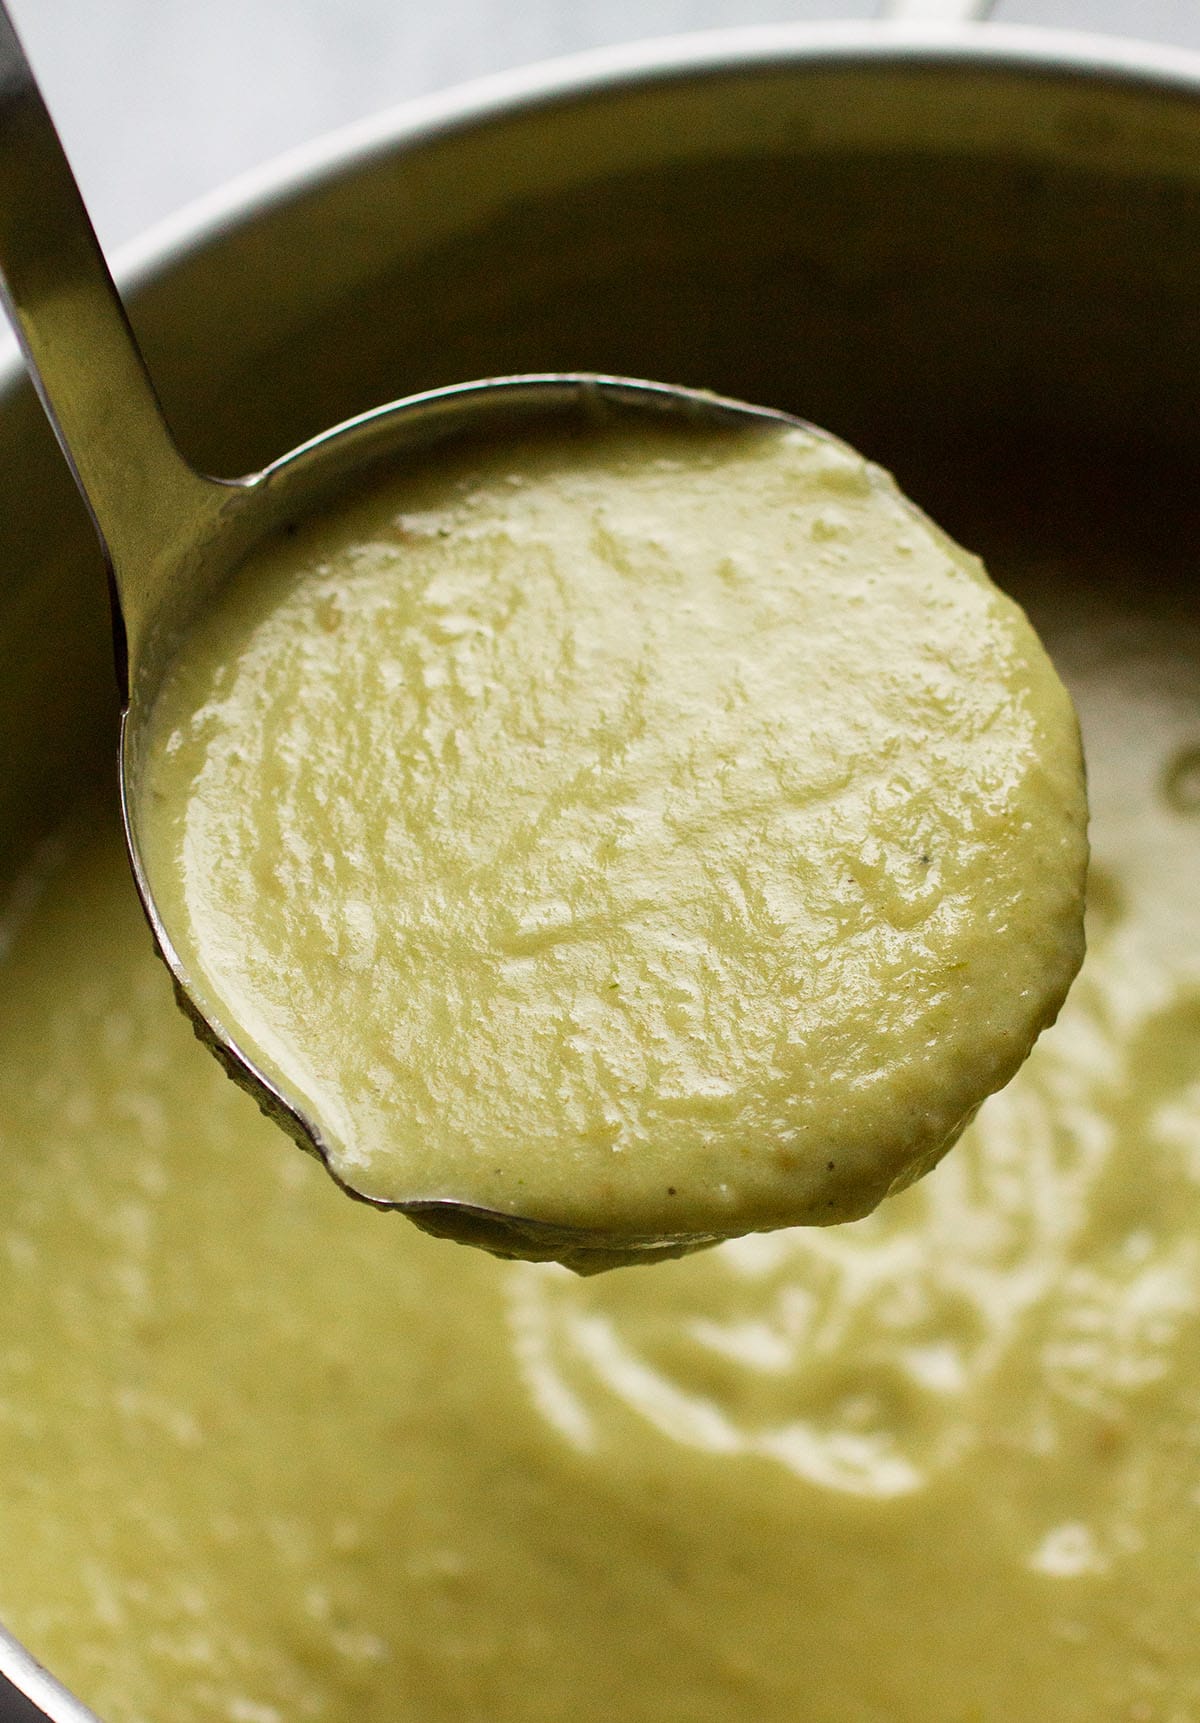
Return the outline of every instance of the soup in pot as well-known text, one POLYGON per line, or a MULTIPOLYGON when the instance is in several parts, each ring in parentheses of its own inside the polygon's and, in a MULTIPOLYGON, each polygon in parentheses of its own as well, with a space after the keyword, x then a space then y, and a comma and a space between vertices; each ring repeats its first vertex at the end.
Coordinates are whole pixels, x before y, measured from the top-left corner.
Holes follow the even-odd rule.
POLYGON ((1155 622, 1061 579, 1038 622, 1076 698, 1088 747, 1093 815, 1088 958, 1059 1021, 931 1175, 852 1225, 755 1236, 655 1269, 580 1280, 554 1264, 506 1263, 429 1239, 346 1198, 227 1082, 177 1014, 136 905, 112 812, 87 804, 9 898, 0 1014, 0 1616, 109 1723, 466 1723, 612 1723, 1014 1723, 1179 1723, 1200 1713, 1200 1363, 1200 639, 1186 617, 1155 622))

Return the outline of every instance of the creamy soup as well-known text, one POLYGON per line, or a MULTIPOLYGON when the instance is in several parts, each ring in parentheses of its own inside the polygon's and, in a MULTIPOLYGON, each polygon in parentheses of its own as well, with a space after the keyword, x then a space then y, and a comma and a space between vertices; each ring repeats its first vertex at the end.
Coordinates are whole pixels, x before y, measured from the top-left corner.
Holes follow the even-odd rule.
POLYGON ((281 537, 240 570, 196 631, 158 701, 141 810, 146 865, 157 902, 203 1007, 323 1132, 334 1172, 355 1191, 383 1202, 444 1197, 620 1239, 702 1238, 857 1217, 938 1161, 983 1097, 1006 1082, 1059 1006, 1081 958, 1086 807, 1077 723, 1066 693, 1023 614, 869 462, 814 431, 622 427, 450 452, 281 537))
POLYGON ((0 1003, 0 1616, 111 1723, 614 1723, 1192 1723, 1200 1704, 1200 641, 1184 619, 1155 629, 1052 580, 1043 621, 1084 720, 1094 818, 1088 959, 1059 1021, 931 1175, 856 1224, 758 1235, 656 1269, 579 1280, 556 1266, 506 1263, 435 1240, 346 1198, 224 1079, 177 1013, 134 902, 113 818, 88 809, 20 886, 7 917, 0 1003))

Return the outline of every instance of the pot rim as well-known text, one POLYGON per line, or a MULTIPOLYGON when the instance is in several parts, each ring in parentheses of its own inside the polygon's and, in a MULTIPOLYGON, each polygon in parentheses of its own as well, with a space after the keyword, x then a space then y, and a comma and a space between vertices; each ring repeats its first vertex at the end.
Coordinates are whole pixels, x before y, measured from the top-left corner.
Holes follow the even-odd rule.
POLYGON ((1200 49, 1081 31, 973 22, 949 25, 864 20, 855 22, 765 24, 668 35, 556 56, 465 81, 427 95, 410 98, 297 144, 190 201, 115 252, 114 273, 133 292, 195 249, 302 192, 309 192, 392 154, 401 142, 408 148, 509 116, 623 87, 663 85, 738 68, 882 64, 974 67, 1079 77, 1085 81, 1200 94, 1200 49))
MULTIPOLYGON (((123 292, 134 295, 196 251, 272 209, 390 156, 398 146, 413 147, 508 116, 622 87, 663 85, 735 69, 872 65, 967 67, 1077 78, 1084 82, 1200 94, 1200 50, 1138 38, 1028 25, 863 20, 842 22, 762 24, 661 36, 553 57, 472 79, 423 96, 409 98, 284 150, 187 203, 114 251, 111 268, 123 292)), ((25 372, 15 339, 0 330, 0 401, 25 372)))
MULTIPOLYGON (((1200 51, 1145 40, 1070 30, 988 23, 937 24, 869 20, 850 22, 764 24, 657 37, 555 57, 477 78, 428 95, 406 100, 295 146, 189 202, 116 251, 112 270, 124 293, 133 295, 206 245, 290 201, 397 152, 504 117, 621 88, 661 85, 743 69, 855 66, 963 67, 1072 78, 1083 82, 1200 95, 1200 51)), ((6 1680, 51 1723, 103 1723, 0 1624, 0 1683, 6 1680)), ((0 337, 0 410, 25 373, 15 339, 0 337)))

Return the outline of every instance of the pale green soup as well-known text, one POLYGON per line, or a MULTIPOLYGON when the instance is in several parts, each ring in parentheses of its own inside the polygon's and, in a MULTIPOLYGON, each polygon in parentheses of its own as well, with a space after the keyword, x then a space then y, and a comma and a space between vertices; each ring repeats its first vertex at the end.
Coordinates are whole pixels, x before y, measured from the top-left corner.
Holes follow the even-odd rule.
POLYGON ((1054 586, 1051 642, 1077 699, 1090 756, 1094 854, 1089 957, 1058 1023, 930 1177, 851 1226, 764 1234, 661 1267, 580 1280, 554 1266, 500 1263, 349 1201, 227 1082, 177 1014, 130 889, 113 818, 87 809, 12 900, 0 989, 0 1616, 111 1723, 1088 1723, 1193 1723, 1200 1704, 1200 639, 1185 621, 1157 630, 1054 586))
POLYGON ((203 1007, 323 1132, 332 1168, 351 1189, 379 1201, 446 1198, 598 1234, 605 1253, 625 1239, 709 1238, 857 1218, 940 1159, 983 1098, 1007 1081, 1058 1009, 1081 960, 1086 808, 1077 722, 1067 695, 1024 614, 874 466, 821 433, 618 428, 438 453, 430 469, 394 474, 261 550, 192 633, 156 704, 141 809, 145 862, 157 904, 203 1007))

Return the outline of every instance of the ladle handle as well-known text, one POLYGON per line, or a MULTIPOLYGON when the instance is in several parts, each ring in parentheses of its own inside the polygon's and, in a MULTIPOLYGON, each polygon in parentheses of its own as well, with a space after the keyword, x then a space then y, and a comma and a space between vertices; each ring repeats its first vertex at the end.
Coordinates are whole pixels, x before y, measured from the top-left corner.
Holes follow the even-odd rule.
POLYGON ((157 572, 176 545, 194 539, 217 510, 224 487, 192 470, 177 450, 70 167, 5 6, 0 0, 0 289, 40 397, 98 531, 119 596, 125 655, 133 658, 154 604, 157 572))

